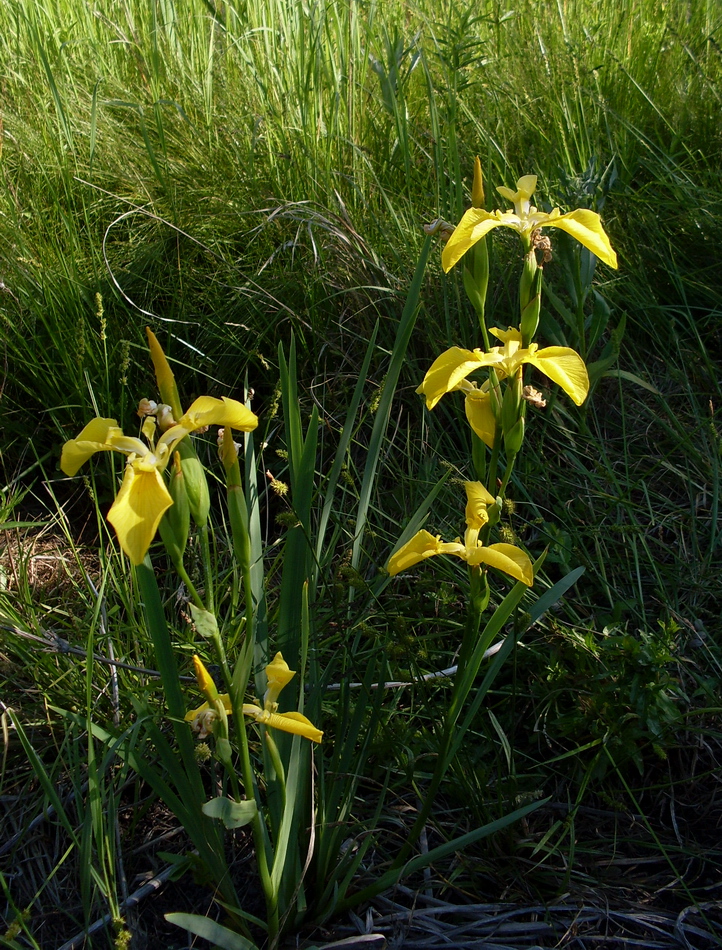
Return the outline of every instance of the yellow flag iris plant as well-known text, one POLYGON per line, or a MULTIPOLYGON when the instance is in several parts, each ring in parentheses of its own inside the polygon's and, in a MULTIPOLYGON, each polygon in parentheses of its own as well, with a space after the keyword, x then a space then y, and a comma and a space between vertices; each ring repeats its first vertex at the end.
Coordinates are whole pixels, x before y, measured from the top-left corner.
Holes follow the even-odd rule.
MULTIPOLYGON (((491 327, 490 332, 503 342, 503 347, 495 346, 487 353, 479 349, 469 350, 456 347, 450 348, 435 360, 416 392, 425 395, 427 408, 432 409, 446 393, 459 389, 466 389, 468 400, 470 391, 465 384, 466 377, 476 370, 484 368, 493 368, 500 379, 514 376, 525 363, 534 366, 562 388, 580 406, 588 394, 589 382, 586 367, 580 356, 573 350, 567 347, 554 346, 541 348, 534 342, 526 348, 521 347, 521 332, 512 328, 505 330, 491 327)), ((480 396, 475 394, 471 397, 479 401, 480 396)))

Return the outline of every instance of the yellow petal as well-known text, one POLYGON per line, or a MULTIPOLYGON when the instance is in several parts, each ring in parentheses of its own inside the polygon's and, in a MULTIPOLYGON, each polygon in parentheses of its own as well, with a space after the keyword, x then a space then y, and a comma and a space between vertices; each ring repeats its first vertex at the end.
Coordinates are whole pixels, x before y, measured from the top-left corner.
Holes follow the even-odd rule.
POLYGON ((146 326, 146 332, 151 356, 154 366, 156 378, 163 403, 169 404, 176 419, 181 415, 182 409, 174 375, 163 351, 154 333, 146 326))
POLYGON ((466 416, 472 429, 476 434, 489 448, 493 448, 496 434, 496 423, 491 404, 490 393, 476 389, 467 392, 465 403, 466 416))
POLYGON ((496 327, 492 327, 488 331, 504 343, 507 348, 510 348, 509 344, 517 343, 520 347, 522 340, 521 332, 517 328, 509 327, 505 330, 496 327))
POLYGON ((272 713, 269 718, 266 724, 272 727, 286 732, 304 737, 318 743, 322 742, 323 732, 314 726, 309 719, 297 712, 289 712, 281 714, 272 713))
POLYGON ((597 213, 587 209, 578 209, 555 218, 551 215, 549 222, 543 226, 552 226, 565 231, 586 247, 601 260, 613 269, 617 269, 618 265, 617 256, 611 245, 610 241, 602 226, 600 217, 597 213))
POLYGON ((589 380, 587 370, 583 360, 574 350, 566 347, 552 346, 528 354, 523 360, 537 368, 561 387, 577 405, 581 405, 587 396, 589 388, 589 380))
POLYGON ((179 421, 179 425, 191 432, 209 425, 216 425, 233 428, 241 431, 250 432, 258 426, 258 420, 255 414, 249 410, 241 402, 225 397, 219 399, 207 396, 201 396, 195 400, 189 409, 179 421))
POLYGON ((295 671, 290 670, 281 652, 277 652, 272 662, 266 666, 266 673, 269 685, 272 685, 280 690, 294 677, 295 671))
POLYGON ((108 519, 115 528, 121 547, 135 566, 141 563, 156 533, 160 521, 164 513, 173 503, 162 477, 155 467, 145 472, 132 463, 127 466, 121 488, 108 514, 108 519))
POLYGON ((199 688, 209 701, 215 700, 218 696, 218 691, 213 679, 198 656, 194 654, 193 659, 194 670, 199 688))
MULTIPOLYGON (((188 711, 184 717, 184 721, 192 722, 200 715, 208 711, 211 707, 209 702, 204 702, 201 706, 196 709, 188 711)), ((233 711, 230 699, 229 694, 218 694, 217 699, 222 702, 227 715, 231 715, 233 711)))
POLYGON ((516 192, 505 186, 498 186, 496 190, 501 195, 513 203, 518 214, 518 204, 529 202, 536 189, 537 181, 537 176, 533 175, 528 175, 519 179, 516 184, 516 192))
POLYGON ((280 692, 290 681, 295 675, 295 671, 290 670, 281 653, 282 652, 278 652, 271 663, 266 666, 267 684, 267 689, 264 699, 264 706, 268 706, 277 702, 280 692))
POLYGON ((195 709, 190 710, 186 713, 184 717, 184 721, 191 722, 195 720, 199 716, 203 713, 207 711, 210 707, 208 702, 204 702, 201 706, 195 709))
POLYGON ((455 389, 460 382, 475 370, 487 364, 484 360, 485 355, 479 350, 470 351, 457 347, 452 347, 436 359, 426 374, 422 383, 415 392, 425 395, 427 408, 433 409, 443 395, 455 389))
POLYGON ((302 736, 317 742, 321 741, 323 733, 319 730, 304 716, 297 712, 281 713, 273 713, 262 709, 254 704, 243 704, 243 712, 254 719, 258 723, 290 733, 302 736))
POLYGON ((393 576, 411 567, 425 559, 439 553, 440 542, 439 538, 432 535, 427 530, 421 530, 414 537, 391 556, 387 566, 388 572, 393 576))
POLYGON ((495 499, 486 489, 481 482, 476 481, 464 483, 467 496, 467 502, 465 514, 467 527, 478 529, 482 528, 488 521, 487 506, 491 505, 495 503, 495 499))
POLYGON ((114 436, 123 435, 115 419, 96 418, 87 424, 76 439, 70 440, 63 445, 60 468, 68 476, 74 476, 82 465, 95 453, 101 451, 110 451, 113 447, 108 441, 114 436))
POLYGON ((479 208, 472 208, 467 210, 446 244, 442 252, 442 264, 444 271, 448 272, 469 249, 493 229, 504 223, 497 214, 491 214, 479 208))
POLYGON ((512 544, 498 543, 485 547, 481 546, 469 552, 467 560, 470 565, 486 564, 509 575, 515 579, 524 583, 528 586, 532 586, 534 577, 532 564, 528 556, 520 549, 512 544))

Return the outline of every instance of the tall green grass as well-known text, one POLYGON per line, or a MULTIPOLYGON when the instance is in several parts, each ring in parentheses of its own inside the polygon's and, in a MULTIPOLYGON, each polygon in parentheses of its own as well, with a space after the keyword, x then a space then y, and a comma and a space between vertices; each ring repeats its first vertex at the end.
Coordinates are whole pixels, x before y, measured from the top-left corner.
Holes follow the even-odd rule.
MULTIPOLYGON (((563 199, 565 181, 582 175, 592 159, 616 169, 617 181, 605 212, 624 262, 655 255, 683 257, 682 288, 690 277, 695 293, 714 294, 708 262, 718 237, 719 77, 719 16, 714 4, 590 3, 528 3, 512 11, 498 3, 451 5, 442 17, 435 5, 248 3, 129 3, 120 4, 8 3, 0 13, 4 64, 1 250, 8 367, 3 410, 11 432, 25 432, 25 411, 52 430, 89 411, 94 398, 106 413, 123 398, 125 373, 104 373, 104 349, 115 369, 130 346, 130 380, 139 379, 132 360, 142 326, 153 313, 179 341, 178 359, 187 356, 232 386, 242 377, 243 363, 272 353, 293 326, 310 355, 344 331, 367 338, 378 313, 384 327, 397 310, 399 286, 420 246, 420 224, 438 214, 455 220, 463 206, 472 156, 480 153, 489 183, 509 182, 534 168, 550 201, 563 199), (96 292, 103 294, 104 330, 97 316, 96 292)), ((636 278, 623 267, 621 303, 636 278)), ((436 342, 435 331, 421 336, 423 354, 436 342)))

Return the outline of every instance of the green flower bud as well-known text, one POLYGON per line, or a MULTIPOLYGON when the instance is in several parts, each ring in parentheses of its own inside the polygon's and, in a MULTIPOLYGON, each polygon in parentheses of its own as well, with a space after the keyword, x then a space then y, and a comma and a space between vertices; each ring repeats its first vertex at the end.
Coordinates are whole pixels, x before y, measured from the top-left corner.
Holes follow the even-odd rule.
MULTIPOLYGON (((525 304, 522 294, 522 303, 520 329, 522 337, 522 346, 526 347, 533 339, 538 327, 540 314, 543 269, 535 265, 536 269, 533 275, 528 292, 528 298, 525 304)), ((523 274, 521 282, 525 280, 523 274)), ((524 274, 527 269, 525 264, 524 274)), ((532 257, 535 252, 531 251, 532 257)))
POLYGON ((196 525, 201 528, 206 525, 210 508, 210 499, 208 485, 204 469, 189 439, 187 438, 178 444, 178 451, 180 455, 186 493, 190 509, 190 513, 196 525))
POLYGON ((190 528, 190 507, 185 485, 184 475, 179 451, 175 451, 168 489, 174 504, 165 513, 159 525, 159 529, 162 540, 171 559, 175 564, 182 563, 190 528))

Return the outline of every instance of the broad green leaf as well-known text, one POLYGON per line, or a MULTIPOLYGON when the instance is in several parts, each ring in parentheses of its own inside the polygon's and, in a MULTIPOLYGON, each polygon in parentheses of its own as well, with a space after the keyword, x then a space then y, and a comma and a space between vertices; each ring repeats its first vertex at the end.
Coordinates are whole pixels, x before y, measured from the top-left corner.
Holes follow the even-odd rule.
POLYGON ((196 607, 193 603, 189 603, 189 606, 197 632, 206 639, 213 639, 219 635, 219 631, 216 618, 213 613, 201 608, 196 607))
POLYGON ((246 800, 238 802, 222 797, 217 797, 205 803, 202 807, 203 814, 211 818, 221 820, 226 828, 231 829, 241 827, 251 822, 258 811, 254 800, 246 800))
POLYGON ((184 929, 197 936, 209 941, 222 950, 258 950, 257 945, 241 935, 206 917, 199 915, 175 912, 164 915, 167 921, 184 929))

